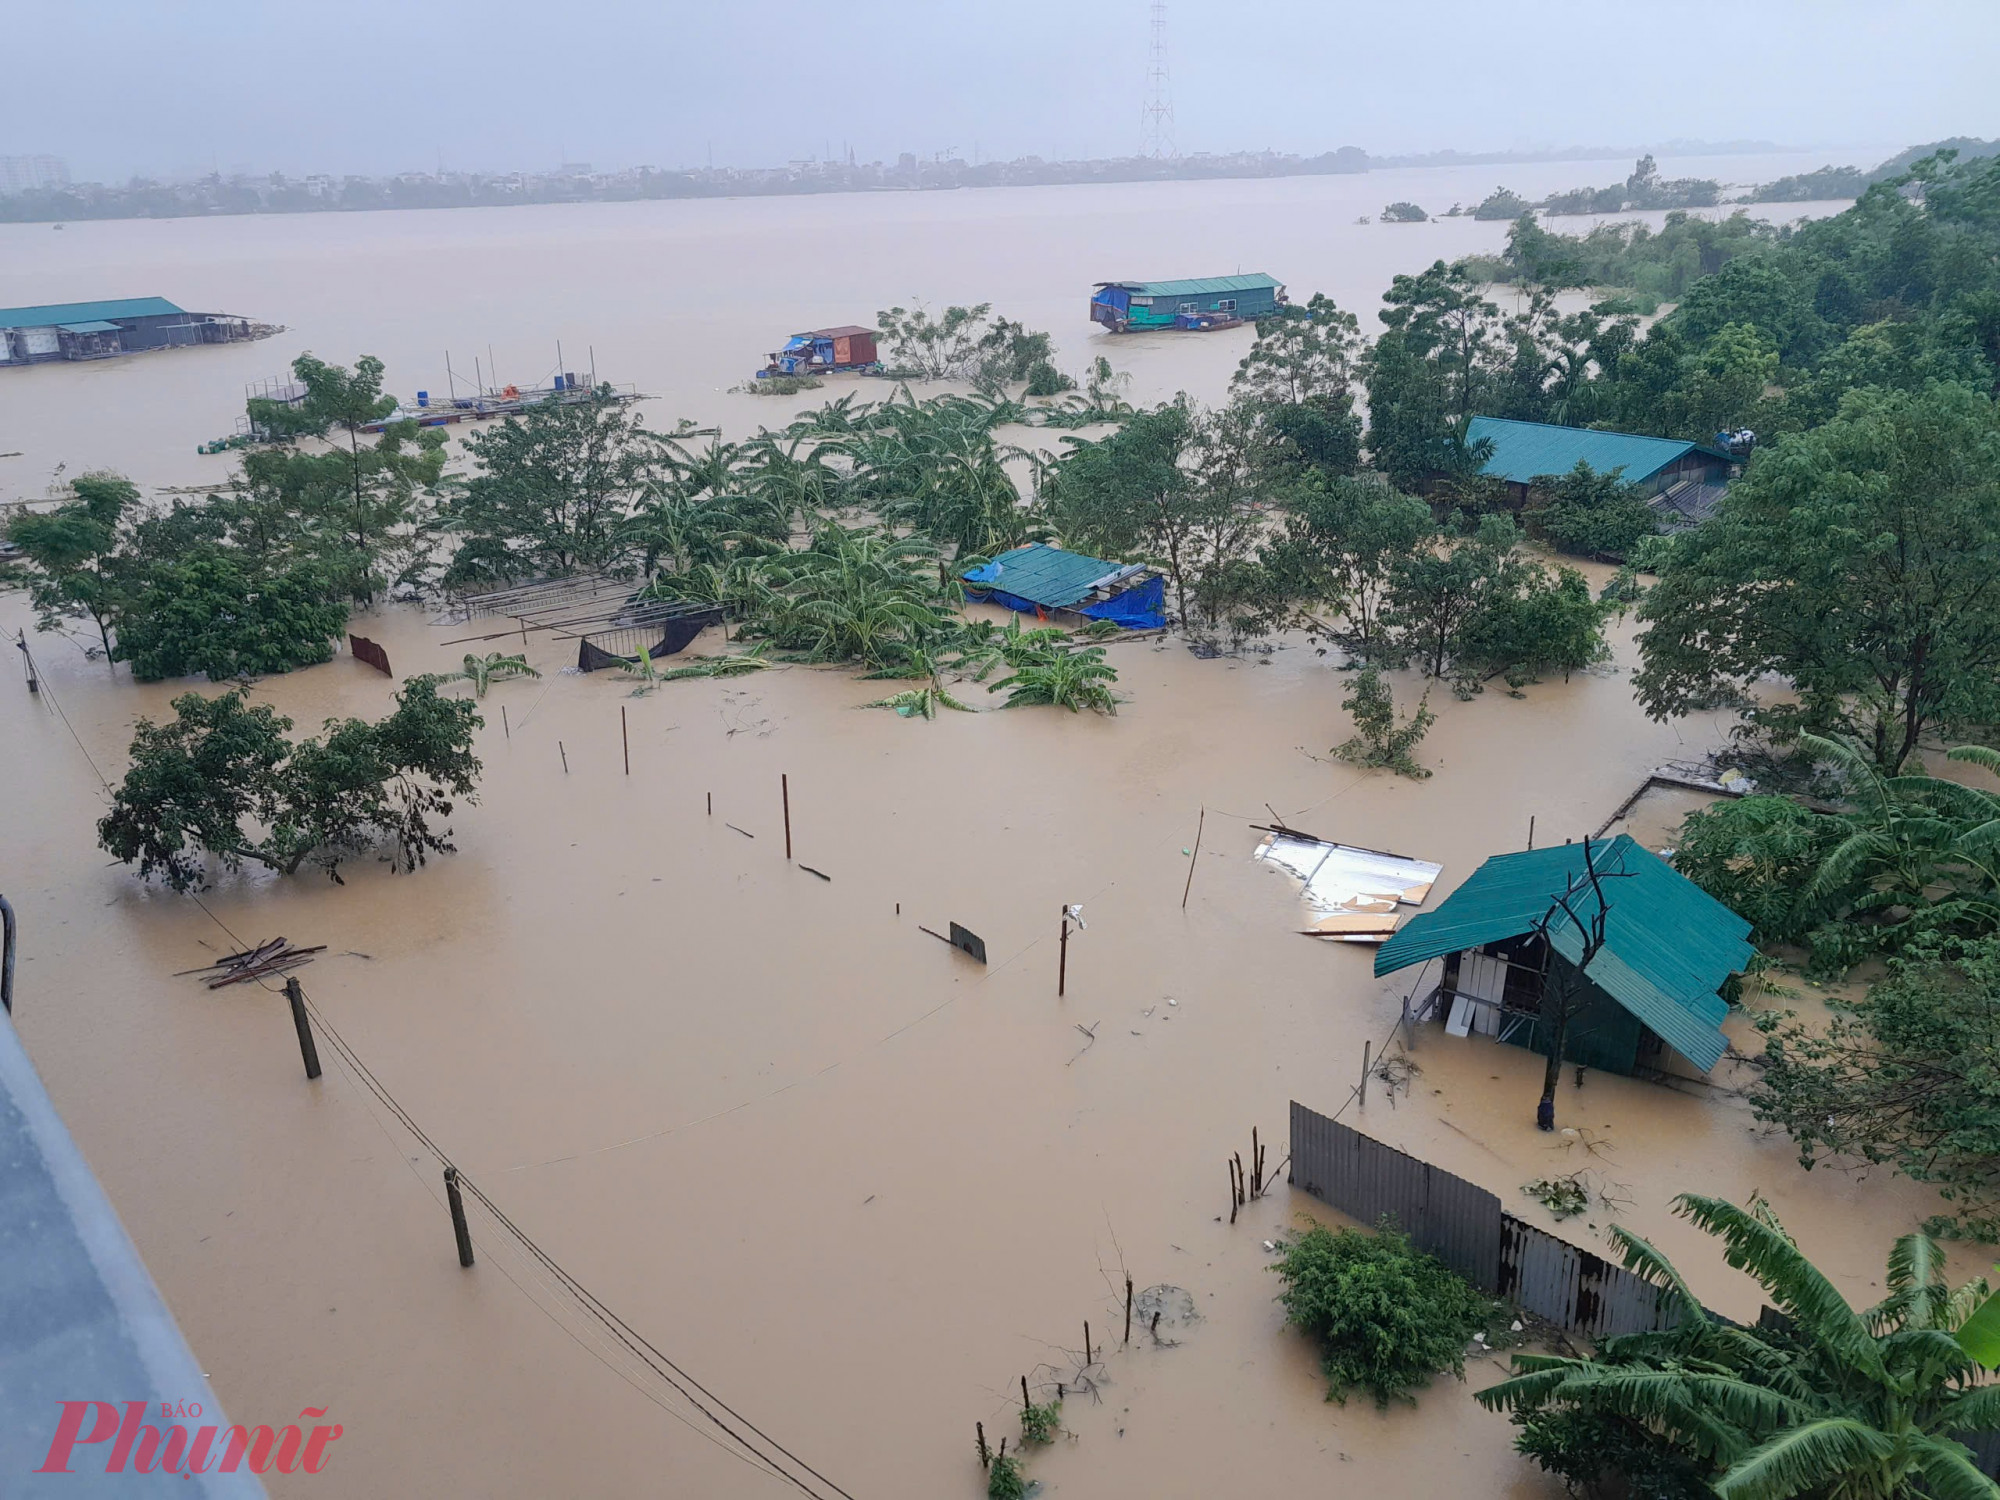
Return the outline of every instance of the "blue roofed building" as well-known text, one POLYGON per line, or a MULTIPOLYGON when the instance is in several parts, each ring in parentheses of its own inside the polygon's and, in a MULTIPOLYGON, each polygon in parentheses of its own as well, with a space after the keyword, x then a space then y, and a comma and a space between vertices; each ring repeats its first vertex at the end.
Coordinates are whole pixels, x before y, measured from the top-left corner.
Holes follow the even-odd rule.
MULTIPOLYGON (((1593 847, 1604 893, 1605 942, 1583 975, 1592 996, 1565 1036, 1564 1060, 1627 1075, 1705 1074, 1719 1062, 1728 1046, 1720 1025, 1729 1008, 1720 991, 1753 957, 1748 923, 1627 835, 1593 847)), ((1408 921, 1378 949, 1374 968, 1378 977, 1440 959, 1440 979, 1413 1007, 1413 1017, 1433 1020, 1454 1036, 1482 1035, 1548 1054, 1541 1009, 1544 983, 1553 964, 1574 964, 1583 952, 1583 932, 1558 911, 1545 941, 1537 930, 1573 877, 1584 873, 1584 845, 1567 844, 1489 858, 1437 908, 1408 921)), ((1588 887, 1570 903, 1585 923, 1596 919, 1595 898, 1588 887)))
POLYGON ((1089 619, 1110 620, 1128 629, 1159 629, 1166 624, 1163 578, 1145 564, 1118 564, 1042 544, 1033 544, 1003 553, 962 575, 968 597, 1045 617, 1064 613, 1089 619))
POLYGON ((1090 307, 1091 320, 1117 332, 1164 329, 1205 330, 1270 316, 1285 305, 1285 289, 1278 280, 1262 272, 1227 276, 1163 281, 1117 281, 1098 283, 1090 307))

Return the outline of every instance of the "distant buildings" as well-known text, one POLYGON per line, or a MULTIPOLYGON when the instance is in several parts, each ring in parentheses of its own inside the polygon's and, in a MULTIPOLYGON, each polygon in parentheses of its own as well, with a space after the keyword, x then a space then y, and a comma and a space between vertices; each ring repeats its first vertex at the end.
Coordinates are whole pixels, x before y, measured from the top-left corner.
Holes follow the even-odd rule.
POLYGON ((53 155, 40 154, 36 155, 0 155, 0 194, 14 194, 42 188, 58 188, 68 186, 71 180, 66 161, 53 155))

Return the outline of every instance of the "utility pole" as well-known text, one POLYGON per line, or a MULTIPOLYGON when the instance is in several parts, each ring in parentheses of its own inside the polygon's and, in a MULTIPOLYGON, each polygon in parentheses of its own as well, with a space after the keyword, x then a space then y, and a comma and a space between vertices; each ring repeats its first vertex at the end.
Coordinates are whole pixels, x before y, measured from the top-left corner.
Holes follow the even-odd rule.
POLYGON ((1158 159, 1177 158, 1172 91, 1167 49, 1166 17, 1167 7, 1163 0, 1155 0, 1150 6, 1150 42, 1145 103, 1142 109, 1142 156, 1158 159))

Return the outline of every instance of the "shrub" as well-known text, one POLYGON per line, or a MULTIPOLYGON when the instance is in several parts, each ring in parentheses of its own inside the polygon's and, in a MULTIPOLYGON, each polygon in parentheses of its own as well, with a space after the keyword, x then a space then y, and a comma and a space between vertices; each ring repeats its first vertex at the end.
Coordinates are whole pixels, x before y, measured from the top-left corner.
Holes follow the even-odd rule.
POLYGON ((1025 1406, 1022 1416, 1023 1444, 1048 1445, 1060 1432, 1061 1403, 1059 1399, 1042 1404, 1025 1406))
POLYGON ((1383 1408, 1393 1400, 1407 1401, 1438 1372, 1448 1370, 1462 1379, 1465 1344, 1487 1321, 1495 1305, 1434 1257, 1419 1251, 1385 1219, 1375 1234, 1316 1226, 1290 1240, 1274 1270, 1286 1284, 1279 1298, 1290 1323, 1320 1343, 1330 1400, 1344 1401, 1350 1390, 1363 1389, 1383 1408))
POLYGON ((990 1500, 1024 1500, 1027 1491, 1025 1478, 1018 1457, 1010 1454, 1002 1454, 995 1457, 988 1471, 987 1494, 990 1500))
POLYGON ((1417 763, 1412 753, 1436 717, 1424 701, 1413 716, 1399 725, 1396 721, 1392 691, 1372 665, 1358 673, 1342 705, 1351 715, 1358 733, 1332 752, 1343 759, 1362 766, 1386 768, 1414 779, 1427 779, 1432 773, 1417 763))
POLYGON ((1420 206, 1408 201, 1398 201, 1385 206, 1380 217, 1384 223, 1398 223, 1427 222, 1428 216, 1420 206))
POLYGON ((1039 359, 1032 363, 1027 372, 1026 395, 1033 397, 1052 397, 1074 388, 1076 382, 1047 359, 1039 359))
POLYGON ((775 375, 749 381, 742 389, 753 395, 788 396, 807 390, 820 388, 824 382, 817 375, 775 375))

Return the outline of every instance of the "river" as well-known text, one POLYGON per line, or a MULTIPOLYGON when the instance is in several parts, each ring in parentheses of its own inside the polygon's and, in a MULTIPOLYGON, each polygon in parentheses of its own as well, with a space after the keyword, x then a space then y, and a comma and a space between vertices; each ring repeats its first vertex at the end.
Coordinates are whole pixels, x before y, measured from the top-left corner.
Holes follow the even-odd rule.
MULTIPOLYGON (((979 1494, 972 1424, 1011 1436, 1020 1378, 1072 1379, 1087 1319, 1103 1355, 1097 1394, 1065 1405, 1067 1437, 1029 1466, 1054 1491, 1083 1497, 1297 1491, 1554 1495, 1468 1393, 1500 1373, 1490 1357, 1399 1411, 1324 1404, 1310 1351, 1282 1326, 1264 1240, 1326 1207, 1281 1185, 1228 1225, 1224 1159, 1257 1129, 1280 1157, 1288 1099, 1332 1111, 1397 1016, 1403 988, 1371 977, 1368 950, 1299 942, 1293 884, 1250 858, 1269 811, 1328 836, 1444 862, 1443 893, 1493 853, 1591 831, 1653 765, 1719 744, 1719 718, 1650 724, 1630 701, 1631 623, 1603 670, 1459 703, 1440 693, 1418 783, 1329 760, 1347 730, 1333 664, 1294 642, 1268 656, 1198 660, 1172 640, 1115 644, 1124 703, 1116 719, 1026 709, 910 721, 862 708, 882 687, 798 667, 631 696, 626 681, 560 674, 567 653, 537 637, 539 680, 496 685, 485 702, 481 799, 453 818, 458 851, 409 876, 356 862, 345 879, 224 877, 200 906, 105 866, 90 829, 138 716, 160 716, 185 684, 135 685, 57 636, 32 637, 50 692, 0 684, 0 875, 22 916, 17 1024, 233 1419, 282 1423, 315 1406, 345 1427, 326 1474, 271 1479, 279 1495, 783 1494, 713 1444, 710 1427, 562 1295, 475 1203, 476 1267, 457 1266, 437 1163, 325 1040, 326 1078, 305 1083, 282 999, 173 977, 244 938, 327 945, 304 986, 380 1086, 547 1252, 667 1354, 858 1498, 979 1494), (1122 1273, 1187 1289, 1202 1317, 1171 1347, 1120 1343, 1122 1273), (956 920, 985 937, 984 968, 920 932, 956 920), (1084 907, 1057 999, 1059 908, 1084 907), (782 774, 800 863, 784 859, 782 774)), ((978 300, 1055 332, 1072 367, 1106 344, 1145 400, 1180 388, 1218 398, 1245 335, 1099 341, 1080 322, 1092 279, 1259 268, 1367 308, 1395 270, 1499 243, 1504 225, 1356 226, 1395 196, 1442 208, 1505 181, 1527 193, 1611 177, 1599 163, 1259 182, 134 224, 0 231, 0 302, 155 293, 290 324, 277 342, 0 375, 0 446, 33 472, 115 465, 152 486, 212 482, 230 463, 191 452, 236 414, 236 391, 302 346, 335 360, 379 352, 402 391, 491 341, 507 379, 530 380, 594 344, 599 374, 655 394, 654 415, 751 426, 783 403, 724 392, 794 326, 857 320, 893 299, 978 300)), ((1930 1194, 1881 1174, 1805 1173, 1740 1103, 1597 1074, 1562 1089, 1563 1138, 1532 1128, 1541 1062, 1521 1050, 1425 1032, 1411 1091, 1348 1114, 1369 1132, 1490 1187, 1521 1216, 1548 1222, 1519 1184, 1587 1166, 1614 1201, 1560 1232, 1595 1245, 1615 1216, 1675 1254, 1711 1307, 1750 1316, 1758 1298, 1667 1205, 1674 1192, 1763 1193, 1852 1298, 1872 1298, 1889 1240, 1935 1207, 1930 1194)), ((346 656, 254 689, 300 724, 386 710, 395 685, 346 656)), ((403 675, 455 665, 467 630, 401 607, 358 618, 403 675)), ((1674 819, 1642 802, 1632 826, 1657 848, 1674 819)), ((1730 158, 1718 171, 1765 177, 1803 165, 1730 158)), ((0 599, 5 633, 33 622, 18 595, 0 599)))

